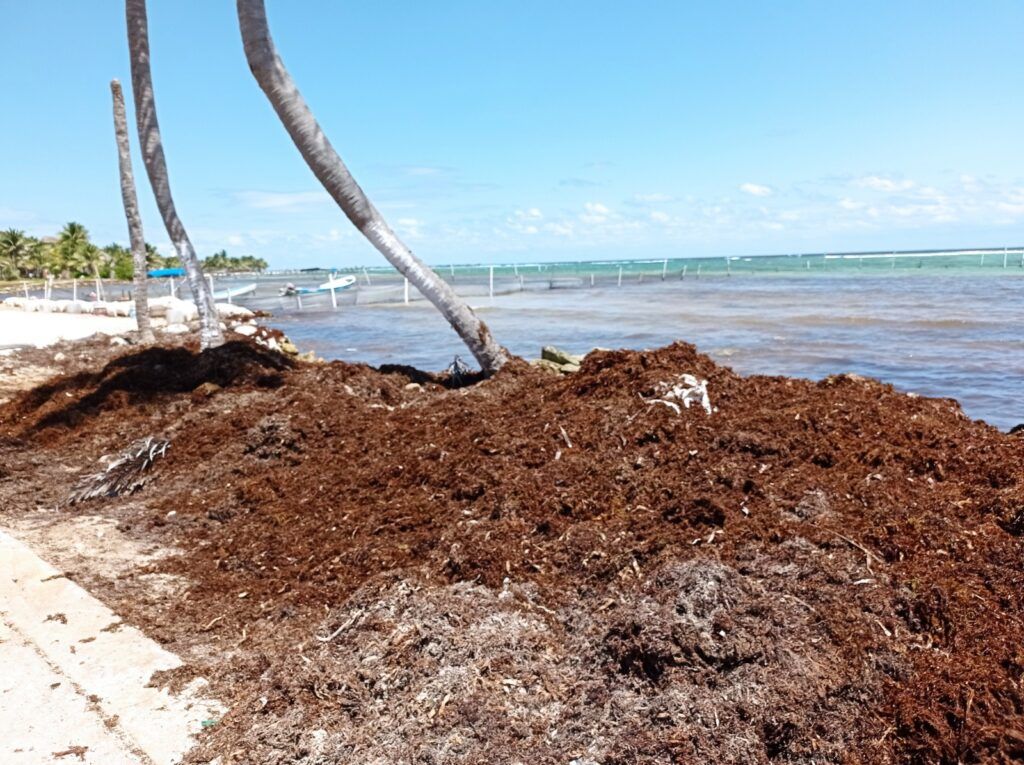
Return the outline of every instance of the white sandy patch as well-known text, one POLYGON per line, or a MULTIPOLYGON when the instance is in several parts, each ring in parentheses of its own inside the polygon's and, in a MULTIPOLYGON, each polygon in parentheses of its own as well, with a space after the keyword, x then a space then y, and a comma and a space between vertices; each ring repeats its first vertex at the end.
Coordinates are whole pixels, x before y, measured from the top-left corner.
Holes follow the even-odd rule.
POLYGON ((25 346, 44 347, 63 340, 76 340, 100 333, 108 335, 119 335, 136 329, 135 318, 113 317, 100 315, 29 312, 14 308, 0 308, 0 348, 14 346, 25 346))
POLYGON ((219 720, 225 710, 221 705, 205 696, 206 681, 196 680, 177 693, 151 682, 155 672, 181 666, 181 660, 133 627, 121 624, 117 615, 15 538, 0 530, 0 662, 17 665, 20 672, 0 684, 0 763, 46 763, 77 755, 52 754, 86 746, 82 754, 95 753, 84 762, 173 765, 182 759, 206 720, 219 720), (40 699, 27 707, 24 700, 26 689, 40 699))

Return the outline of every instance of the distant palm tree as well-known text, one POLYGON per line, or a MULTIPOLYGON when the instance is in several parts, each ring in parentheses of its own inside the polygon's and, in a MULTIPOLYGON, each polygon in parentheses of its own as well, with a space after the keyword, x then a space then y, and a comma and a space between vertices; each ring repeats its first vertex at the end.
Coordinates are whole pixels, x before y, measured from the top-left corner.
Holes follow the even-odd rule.
POLYGON ((73 276, 83 276, 92 275, 94 262, 96 258, 95 247, 90 241, 88 230, 81 224, 73 221, 66 224, 58 235, 57 240, 51 251, 42 253, 41 264, 45 270, 60 272, 68 271, 73 276))
POLYGON ((27 267, 35 240, 25 235, 25 231, 11 228, 0 233, 0 256, 6 265, 5 273, 11 274, 11 278, 15 278, 21 274, 22 270, 27 267))
POLYGON ((359 186, 323 132, 277 53, 270 35, 263 0, 237 0, 237 10, 245 52, 251 70, 310 169, 351 221, 386 259, 438 308, 469 348, 487 375, 496 371, 510 358, 508 352, 496 342, 487 327, 453 289, 413 254, 399 239, 359 186))
POLYGON ((37 277, 42 276, 45 272, 56 273, 61 273, 60 258, 53 243, 33 240, 28 256, 21 264, 20 268, 23 275, 37 277))
POLYGON ((153 192, 166 229, 182 263, 198 311, 200 322, 200 347, 204 349, 222 345, 225 341, 211 291, 204 276, 193 246, 178 215, 172 198, 157 117, 150 65, 147 12, 145 0, 126 0, 126 20, 130 55, 131 73, 137 125, 142 155, 153 192))
POLYGON ((113 104, 113 115, 118 153, 119 171, 123 205, 126 217, 132 254, 134 298, 137 327, 141 341, 145 343, 151 343, 155 340, 151 325, 148 301, 148 289, 146 259, 146 247, 132 168, 125 105, 122 89, 119 81, 115 79, 110 82, 113 104))

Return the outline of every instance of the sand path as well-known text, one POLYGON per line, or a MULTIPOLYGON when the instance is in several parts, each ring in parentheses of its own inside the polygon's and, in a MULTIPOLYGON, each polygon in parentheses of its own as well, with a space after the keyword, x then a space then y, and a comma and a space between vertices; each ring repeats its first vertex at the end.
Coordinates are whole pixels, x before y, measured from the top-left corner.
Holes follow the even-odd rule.
POLYGON ((116 614, 12 536, 0 530, 0 666, 5 668, 0 677, 0 761, 13 765, 68 762, 170 764, 178 763, 204 725, 218 720, 224 710, 215 702, 203 697, 204 681, 195 682, 177 694, 149 684, 155 672, 180 666, 180 660, 133 627, 123 625, 116 614))

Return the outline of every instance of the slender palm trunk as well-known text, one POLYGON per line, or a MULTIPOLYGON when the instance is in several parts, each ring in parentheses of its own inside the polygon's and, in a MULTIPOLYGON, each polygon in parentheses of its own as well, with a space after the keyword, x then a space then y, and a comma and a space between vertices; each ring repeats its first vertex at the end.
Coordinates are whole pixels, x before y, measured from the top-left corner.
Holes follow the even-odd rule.
POLYGON ((147 267, 145 244, 130 155, 130 147, 124 99, 120 82, 115 78, 110 84, 113 102, 113 110, 115 133, 117 143, 121 190, 123 203, 128 227, 133 263, 133 287, 136 317, 140 340, 144 343, 151 343, 155 340, 151 325, 148 301, 147 267))
POLYGON ((323 132, 277 53, 270 35, 263 0, 237 0, 237 10, 245 52, 252 72, 311 170, 351 221, 386 259, 438 308, 469 348, 487 375, 497 371, 509 358, 508 352, 495 341, 487 327, 445 281, 441 279, 411 252, 399 239, 361 189, 323 132))
POLYGON ((218 346, 225 343, 212 295, 191 242, 175 208, 169 184, 166 162, 159 130, 150 67, 147 12, 145 0, 126 0, 126 17, 130 54, 132 83, 139 140, 145 167, 166 229, 182 263, 198 311, 201 327, 200 344, 203 349, 218 346))

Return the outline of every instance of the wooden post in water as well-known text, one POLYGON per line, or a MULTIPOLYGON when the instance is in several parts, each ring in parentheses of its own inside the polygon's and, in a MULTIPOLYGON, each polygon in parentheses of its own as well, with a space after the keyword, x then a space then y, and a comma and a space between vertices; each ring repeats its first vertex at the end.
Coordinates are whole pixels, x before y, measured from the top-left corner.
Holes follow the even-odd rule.
POLYGON ((662 276, 661 277, 663 282, 666 278, 667 270, 667 264, 668 262, 666 258, 663 262, 662 276))
POLYGON ((169 295, 173 297, 175 294, 175 287, 174 278, 172 275, 169 279, 169 295))
POLYGON ((24 282, 23 285, 24 290, 26 299, 30 298, 29 288, 27 282, 24 282))
POLYGON ((77 302, 78 281, 77 277, 73 279, 73 300, 77 302))
POLYGON ((367 268, 364 266, 363 268, 364 276, 366 280, 367 286, 372 286, 372 283, 369 276, 367 268))
POLYGON ((492 264, 489 268, 489 296, 492 300, 494 296, 494 267, 492 264))
POLYGON ((410 301, 409 288, 409 281, 407 277, 404 280, 404 304, 408 305, 410 301))
POLYGON ((297 308, 300 312, 301 311, 303 307, 302 305, 301 294, 297 293, 296 294, 295 298, 296 297, 297 308))
POLYGON ((595 277, 593 273, 591 273, 590 276, 590 286, 594 288, 595 281, 595 277))
POLYGON ((684 266, 681 272, 681 277, 680 275, 681 280, 685 278, 687 270, 687 264, 684 264, 684 266))
POLYGON ((1007 266, 1007 255, 1008 257, 1007 249, 1008 248, 1004 247, 1004 251, 1003 266, 1004 270, 1007 266))
POLYGON ((337 308, 337 302, 336 289, 333 283, 334 277, 332 276, 331 280, 330 295, 331 293, 332 308, 336 310, 337 308))
POLYGON ((96 290, 97 300, 102 300, 103 298, 102 282, 98 275, 95 279, 96 290))
POLYGON ((618 273, 618 286, 621 287, 622 285, 622 280, 623 270, 622 266, 619 266, 618 273))
POLYGON ((699 279, 701 274, 702 264, 698 264, 697 277, 699 279))

